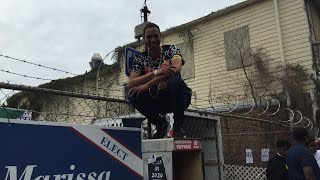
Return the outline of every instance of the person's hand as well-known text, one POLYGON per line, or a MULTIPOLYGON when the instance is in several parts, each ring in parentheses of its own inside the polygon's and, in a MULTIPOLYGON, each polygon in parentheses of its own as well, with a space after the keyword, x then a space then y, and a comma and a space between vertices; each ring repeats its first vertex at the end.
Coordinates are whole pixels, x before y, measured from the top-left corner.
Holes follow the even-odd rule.
POLYGON ((138 96, 143 92, 147 91, 148 89, 148 88, 147 84, 144 84, 134 87, 131 88, 128 93, 129 96, 136 96, 134 95, 138 96))
POLYGON ((177 73, 177 68, 175 66, 171 65, 169 65, 169 67, 174 73, 175 76, 177 73))
POLYGON ((159 76, 164 75, 167 77, 174 76, 175 74, 175 68, 171 66, 163 66, 159 69, 158 70, 158 74, 159 76))

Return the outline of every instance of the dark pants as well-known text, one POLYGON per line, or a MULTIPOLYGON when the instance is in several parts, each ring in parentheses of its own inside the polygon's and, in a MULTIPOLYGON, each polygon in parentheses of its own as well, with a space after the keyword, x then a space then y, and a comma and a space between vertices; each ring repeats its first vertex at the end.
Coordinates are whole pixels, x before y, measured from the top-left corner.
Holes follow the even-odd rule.
POLYGON ((151 121, 152 124, 159 125, 163 124, 165 120, 159 114, 169 113, 173 112, 174 116, 174 123, 173 128, 181 128, 184 120, 184 112, 188 107, 190 103, 191 97, 191 89, 187 88, 182 79, 178 76, 172 76, 167 82, 167 88, 160 90, 157 96, 153 98, 150 94, 149 91, 141 93, 138 97, 134 96, 129 97, 129 100, 134 107, 142 114, 151 121))

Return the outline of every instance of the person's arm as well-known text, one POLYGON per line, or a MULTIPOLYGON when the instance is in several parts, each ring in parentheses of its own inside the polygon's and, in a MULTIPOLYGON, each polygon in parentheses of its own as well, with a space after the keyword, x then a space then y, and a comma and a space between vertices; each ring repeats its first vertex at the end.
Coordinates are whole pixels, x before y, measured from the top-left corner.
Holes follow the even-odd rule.
POLYGON ((142 55, 138 55, 140 56, 135 57, 133 61, 133 63, 131 67, 132 68, 131 71, 128 81, 128 89, 130 90, 132 87, 137 86, 138 86, 147 82, 153 78, 154 74, 152 72, 146 73, 148 74, 140 75, 143 74, 144 67, 143 62, 144 56, 142 55))
POLYGON ((141 76, 137 73, 135 72, 131 72, 128 83, 128 89, 130 90, 134 87, 136 87, 147 84, 148 88, 162 81, 175 74, 174 69, 176 68, 172 67, 171 68, 167 67, 169 68, 165 68, 157 69, 156 77, 154 72, 151 72, 147 74, 141 76))
MULTIPOLYGON (((143 92, 147 91, 148 89, 149 88, 154 85, 158 84, 158 83, 163 81, 167 79, 168 77, 169 76, 163 73, 160 73, 162 74, 156 76, 156 77, 153 78, 149 81, 143 84, 137 86, 131 87, 129 90, 129 94, 128 92, 129 96, 130 96, 138 95, 138 97, 140 93, 143 92)), ((163 68, 162 70, 164 71, 163 68)), ((173 73, 172 71, 171 73, 173 73)))
POLYGON ((169 76, 162 74, 164 75, 159 75, 156 77, 155 77, 148 82, 146 83, 148 88, 149 88, 154 85, 156 85, 160 82, 161 82, 165 81, 168 77, 169 76))
POLYGON ((129 91, 132 87, 135 87, 146 83, 152 79, 153 79, 154 75, 154 73, 152 72, 149 73, 141 76, 136 72, 132 71, 130 74, 128 82, 128 87, 129 91))
POLYGON ((315 172, 314 171, 313 166, 316 162, 314 157, 310 151, 308 151, 305 147, 301 153, 301 167, 303 168, 303 172, 306 180, 316 180, 315 172))
POLYGON ((171 63, 172 61, 172 66, 174 67, 173 72, 174 70, 175 74, 179 74, 181 72, 182 68, 182 57, 179 55, 174 55, 172 58, 171 63))
POLYGON ((304 168, 303 166, 303 172, 306 179, 307 180, 316 180, 316 178, 313 168, 309 166, 305 166, 304 168))

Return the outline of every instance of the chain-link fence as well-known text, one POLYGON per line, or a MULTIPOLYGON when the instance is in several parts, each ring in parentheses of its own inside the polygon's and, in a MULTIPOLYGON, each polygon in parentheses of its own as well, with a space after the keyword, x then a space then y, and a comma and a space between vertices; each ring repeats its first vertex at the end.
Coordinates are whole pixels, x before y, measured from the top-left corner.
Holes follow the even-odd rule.
MULTIPOLYGON (((187 124, 186 126, 193 128, 192 133, 197 134, 196 132, 206 132, 212 136, 200 136, 203 140, 205 163, 212 174, 207 174, 208 179, 214 179, 218 177, 213 174, 219 170, 223 172, 223 178, 226 180, 250 180, 254 179, 261 180, 266 180, 266 168, 268 160, 276 154, 275 146, 275 142, 280 139, 290 140, 292 128, 285 123, 270 119, 262 119, 251 117, 247 117, 234 114, 213 113, 206 111, 198 111, 205 118, 201 125, 199 119, 193 125, 187 124), (210 121, 210 119, 215 119, 219 119, 219 121, 210 121), (219 159, 219 155, 224 156, 219 159)), ((197 111, 189 109, 187 114, 197 111)))
MULTIPOLYGON (((276 117, 266 115, 250 119, 249 117, 241 118, 237 116, 234 117, 230 116, 225 116, 221 117, 222 140, 224 159, 224 180, 244 179, 249 180, 253 179, 262 180, 266 180, 266 169, 267 163, 275 154, 275 142, 280 139, 285 139, 289 140, 291 136, 291 126, 284 121, 279 121, 279 119, 286 119, 287 114, 283 112, 276 117)), ((239 113, 246 110, 240 110, 235 113, 239 113)), ((257 116, 258 112, 253 114, 257 116)))
MULTIPOLYGON (((116 99, 82 93, 69 92, 65 91, 39 88, 2 83, 1 85, 2 101, 2 107, 0 110, 1 118, 8 118, 8 120, 13 118, 30 119, 37 121, 48 121, 69 123, 102 125, 113 126, 126 126, 122 120, 123 118, 142 117, 125 99, 116 99)), ((209 179, 214 179, 219 178, 221 170, 221 161, 219 163, 217 135, 220 134, 216 131, 218 118, 214 116, 205 116, 199 111, 195 111, 186 113, 185 128, 188 137, 193 138, 200 138, 202 139, 204 162, 205 176, 209 179)), ((143 121, 142 125, 146 133, 144 137, 147 138, 147 127, 143 121)))
MULTIPOLYGON (((202 139, 203 155, 203 167, 205 179, 228 179, 233 180, 244 179, 265 179, 265 170, 267 161, 275 154, 274 144, 277 139, 286 139, 290 137, 290 127, 279 122, 268 119, 262 119, 232 114, 226 114, 214 112, 206 110, 192 109, 188 109, 185 113, 186 116, 184 126, 188 137, 202 139)), ((141 116, 126 100, 105 97, 87 94, 48 89, 39 88, 0 83, 2 97, 1 102, 2 106, 0 110, 1 118, 15 118, 30 119, 38 121, 49 121, 82 124, 108 125, 111 126, 125 126, 120 119, 141 116)))
POLYGON ((19 90, 7 90, 1 89, 1 91, 4 96, 3 100, 6 99, 8 104, 2 103, 2 116, 10 118, 12 114, 16 114, 24 110, 29 111, 32 115, 32 120, 41 121, 47 121, 71 123, 82 124, 93 124, 97 119, 108 118, 114 119, 124 115, 130 115, 135 111, 126 100, 116 99, 93 95, 88 94, 71 92, 56 90, 37 88, 25 86, 2 84, 4 86, 10 86, 10 88, 19 90))

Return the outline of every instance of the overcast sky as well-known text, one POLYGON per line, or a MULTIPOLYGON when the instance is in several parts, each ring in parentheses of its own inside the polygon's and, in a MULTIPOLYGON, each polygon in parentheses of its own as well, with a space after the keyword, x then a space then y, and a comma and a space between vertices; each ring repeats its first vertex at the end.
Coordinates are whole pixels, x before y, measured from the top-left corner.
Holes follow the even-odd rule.
MULTIPOLYGON (((133 32, 135 26, 141 23, 140 10, 143 6, 144 0, 40 0, 2 0, 0 7, 0 54, 63 70, 77 74, 82 74, 90 70, 89 61, 94 52, 100 53, 102 57, 119 45, 123 45, 135 41, 133 32)), ((148 20, 158 24, 162 30, 183 24, 206 15, 212 12, 243 1, 245 0, 150 0, 146 2, 151 13, 148 20)), ((0 57, 0 82, 9 82, 14 84, 35 85, 46 83, 47 81, 28 78, 1 72, 3 70, 30 76, 39 77, 47 79, 57 79, 67 77, 72 75, 67 74, 42 68, 32 65, 0 57)))

